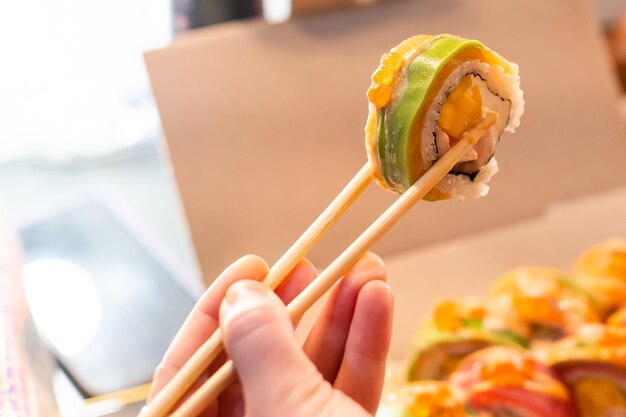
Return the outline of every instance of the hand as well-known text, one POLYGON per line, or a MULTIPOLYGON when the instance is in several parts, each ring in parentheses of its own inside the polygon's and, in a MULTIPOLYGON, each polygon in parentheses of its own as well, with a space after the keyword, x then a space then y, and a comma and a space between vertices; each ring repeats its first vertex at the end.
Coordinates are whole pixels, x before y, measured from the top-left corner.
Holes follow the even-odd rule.
MULTIPOLYGON (((268 267, 260 258, 250 255, 240 259, 224 271, 198 302, 171 345, 155 373, 151 398, 163 387, 220 324, 223 332, 226 347, 237 368, 240 382, 230 387, 203 415, 213 417, 266 417, 288 416, 292 417, 371 416, 377 409, 384 377, 385 363, 390 341, 393 303, 391 291, 386 282, 386 273, 381 260, 376 255, 366 254, 333 289, 303 348, 299 347, 283 303, 288 303, 316 277, 316 271, 308 260, 300 262, 277 289, 275 294, 259 283, 268 272, 268 267)), ((202 382, 224 362, 222 358, 207 371, 202 382)))

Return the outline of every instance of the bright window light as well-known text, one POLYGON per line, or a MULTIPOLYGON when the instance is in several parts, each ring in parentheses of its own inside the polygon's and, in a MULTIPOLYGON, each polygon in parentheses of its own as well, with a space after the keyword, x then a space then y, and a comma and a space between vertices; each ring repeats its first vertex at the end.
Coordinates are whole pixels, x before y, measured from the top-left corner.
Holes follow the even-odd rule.
POLYGON ((60 258, 51 258, 33 261, 26 264, 23 271, 24 288, 31 312, 40 331, 62 355, 69 356, 78 355, 93 342, 99 330, 99 326, 102 319, 102 305, 94 281, 85 270, 76 264, 60 258))
POLYGON ((0 49, 3 55, 0 67, 0 161, 35 153, 48 158, 63 160, 74 157, 94 157, 129 145, 158 130, 158 120, 151 97, 142 57, 143 51, 166 45, 171 37, 171 0, 109 0, 105 1, 85 0, 30 0, 0 2, 0 49))
POLYGON ((291 15, 291 0, 263 0, 262 2, 264 18, 270 23, 278 23, 283 22, 288 20, 291 15))

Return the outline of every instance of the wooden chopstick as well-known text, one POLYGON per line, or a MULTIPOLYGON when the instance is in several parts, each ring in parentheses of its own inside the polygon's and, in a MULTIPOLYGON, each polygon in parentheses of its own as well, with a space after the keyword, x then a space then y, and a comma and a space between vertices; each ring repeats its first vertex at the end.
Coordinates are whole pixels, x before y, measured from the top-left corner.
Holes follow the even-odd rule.
MULTIPOLYGON (((447 152, 376 220, 300 294, 287 306, 287 310, 293 322, 300 317, 337 282, 346 271, 374 244, 410 210, 410 208, 423 198, 431 189, 435 187, 472 146, 477 143, 480 139, 498 119, 498 114, 494 112, 488 112, 477 126, 470 131, 455 145, 447 152)), ((233 362, 229 360, 196 391, 172 413, 170 417, 195 417, 218 397, 236 378, 236 372, 233 362)))
MULTIPOLYGON (((319 241, 323 237, 336 221, 362 193, 373 180, 373 167, 368 161, 357 173, 319 216, 272 267, 263 281, 272 289, 276 288, 296 265, 319 241)), ((221 330, 217 329, 192 356, 165 387, 150 402, 142 413, 142 417, 164 417, 178 402, 192 385, 223 350, 221 330)))

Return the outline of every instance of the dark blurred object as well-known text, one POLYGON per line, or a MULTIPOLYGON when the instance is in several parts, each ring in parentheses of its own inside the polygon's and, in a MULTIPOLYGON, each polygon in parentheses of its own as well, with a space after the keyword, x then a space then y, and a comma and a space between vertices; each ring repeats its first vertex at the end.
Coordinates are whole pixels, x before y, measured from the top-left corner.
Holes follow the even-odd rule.
POLYGON ((622 13, 626 11, 626 0, 592 0, 595 7, 595 13, 596 13, 601 25, 606 29, 613 27, 619 19, 622 13))
POLYGON ((231 20, 246 18, 261 14, 261 0, 173 0, 174 18, 174 28, 175 32, 180 32, 213 24, 231 20))
POLYGON ((610 51, 614 59, 621 85, 622 90, 626 92, 626 11, 621 16, 608 31, 608 42, 610 51))
POLYGON ((292 12, 294 16, 314 12, 321 10, 325 10, 339 7, 343 7, 353 5, 361 5, 379 2, 384 0, 292 0, 292 12))

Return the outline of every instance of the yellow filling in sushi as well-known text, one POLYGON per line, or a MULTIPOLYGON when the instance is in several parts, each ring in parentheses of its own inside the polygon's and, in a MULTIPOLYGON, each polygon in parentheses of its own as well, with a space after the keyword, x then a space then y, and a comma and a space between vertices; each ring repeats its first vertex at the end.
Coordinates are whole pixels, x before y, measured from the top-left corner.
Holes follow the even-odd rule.
POLYGON ((590 378, 582 378, 575 383, 574 390, 580 417, 601 417, 609 414, 610 408, 617 408, 622 409, 626 408, 626 397, 622 389, 614 383, 604 379, 590 378))
POLYGON ((471 75, 467 75, 461 81, 453 90, 444 103, 441 109, 438 121, 438 125, 450 138, 450 146, 454 146, 458 140, 462 138, 465 133, 477 125, 482 116, 482 99, 480 89, 477 85, 473 85, 471 75))

